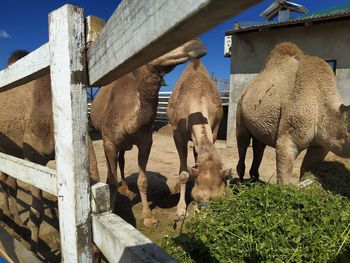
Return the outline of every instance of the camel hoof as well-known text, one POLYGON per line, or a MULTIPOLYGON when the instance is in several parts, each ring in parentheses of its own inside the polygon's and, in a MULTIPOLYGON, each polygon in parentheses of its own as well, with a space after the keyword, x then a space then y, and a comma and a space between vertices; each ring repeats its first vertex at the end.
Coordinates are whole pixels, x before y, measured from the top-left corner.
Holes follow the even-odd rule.
POLYGON ((188 217, 188 212, 184 209, 181 210, 176 213, 175 220, 173 221, 178 222, 176 221, 181 221, 188 217))
POLYGON ((147 227, 157 227, 159 224, 159 220, 155 218, 151 217, 152 218, 145 218, 143 224, 147 227))

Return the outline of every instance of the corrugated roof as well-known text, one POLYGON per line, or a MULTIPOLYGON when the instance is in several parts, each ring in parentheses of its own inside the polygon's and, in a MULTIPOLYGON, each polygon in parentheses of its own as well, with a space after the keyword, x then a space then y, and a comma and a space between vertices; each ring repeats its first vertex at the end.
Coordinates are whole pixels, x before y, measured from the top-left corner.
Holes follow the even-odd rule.
POLYGON ((225 35, 229 35, 241 32, 260 30, 260 29, 276 27, 282 27, 292 25, 301 24, 309 22, 320 21, 325 21, 337 19, 350 17, 350 3, 346 3, 339 5, 335 6, 322 10, 318 11, 302 16, 298 17, 286 22, 265 22, 261 23, 257 22, 257 24, 244 27, 237 28, 226 31, 225 35))
POLYGON ((333 6, 329 8, 318 11, 313 12, 309 14, 296 18, 298 19, 307 19, 321 17, 325 17, 338 14, 346 13, 350 12, 350 3, 346 3, 344 4, 333 6))

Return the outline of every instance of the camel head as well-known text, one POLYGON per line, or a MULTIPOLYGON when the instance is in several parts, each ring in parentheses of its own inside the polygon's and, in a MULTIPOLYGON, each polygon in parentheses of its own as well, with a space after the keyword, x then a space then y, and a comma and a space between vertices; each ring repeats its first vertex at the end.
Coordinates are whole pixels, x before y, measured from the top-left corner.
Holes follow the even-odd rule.
POLYGON ((148 64, 157 70, 162 75, 163 75, 169 72, 177 65, 182 64, 186 62, 191 59, 199 58, 206 55, 207 51, 204 45, 198 37, 194 39, 187 42, 181 46, 167 53, 162 56, 155 59, 148 64))
POLYGON ((225 188, 226 184, 225 179, 225 171, 215 163, 211 161, 203 163, 200 163, 195 167, 192 168, 192 174, 195 179, 195 184, 192 190, 191 194, 194 200, 200 203, 206 202, 209 198, 214 199, 221 197, 225 192, 225 188))
POLYGON ((195 179, 195 184, 193 188, 191 193, 194 200, 198 202, 203 202, 210 198, 213 199, 220 197, 224 192, 226 184, 225 175, 226 173, 223 169, 221 160, 214 146, 208 139, 206 136, 203 136, 196 150, 198 153, 197 162, 196 166, 192 168, 192 174, 195 179))

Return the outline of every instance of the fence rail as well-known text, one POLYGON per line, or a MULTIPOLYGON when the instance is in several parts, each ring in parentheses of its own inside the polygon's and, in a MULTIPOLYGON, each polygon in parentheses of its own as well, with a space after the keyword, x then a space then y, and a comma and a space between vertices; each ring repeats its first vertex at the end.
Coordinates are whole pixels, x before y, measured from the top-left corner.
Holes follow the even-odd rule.
POLYGON ((91 223, 94 233, 94 240, 110 262, 117 262, 124 260, 130 262, 170 262, 175 261, 154 244, 116 215, 108 211, 91 216, 87 155, 87 124, 86 87, 89 82, 92 86, 106 84, 195 37, 228 18, 260 1, 258 0, 233 1, 219 0, 201 0, 179 1, 155 0, 146 1, 134 0, 123 0, 103 29, 101 34, 86 52, 85 33, 85 23, 82 9, 67 4, 49 14, 49 42, 0 72, 0 91, 16 87, 49 73, 51 74, 55 136, 56 162, 56 173, 48 168, 30 163, 4 154, 0 155, 0 170, 58 196, 62 262, 91 262, 91 223), (108 242, 113 242, 118 248, 110 247, 108 242), (122 234, 121 229, 125 229, 126 233, 122 234), (162 260, 158 255, 163 255, 162 260))
POLYGON ((17 61, 9 66, 5 69, 0 72, 0 87, 1 91, 15 87, 45 75, 49 73, 50 60, 49 53, 49 47, 48 42, 23 58, 17 61))
POLYGON ((33 163, 29 161, 25 160, 9 155, 0 152, 1 171, 7 174, 12 175, 23 182, 31 184, 49 193, 57 196, 57 190, 56 171, 48 167, 33 163))
MULTIPOLYGON (((159 92, 158 103, 156 119, 155 121, 161 123, 168 123, 169 121, 167 114, 168 101, 170 97, 171 93, 172 92, 159 92)), ((225 90, 219 90, 219 95, 221 99, 222 105, 223 106, 228 106, 229 102, 229 91, 225 90)))

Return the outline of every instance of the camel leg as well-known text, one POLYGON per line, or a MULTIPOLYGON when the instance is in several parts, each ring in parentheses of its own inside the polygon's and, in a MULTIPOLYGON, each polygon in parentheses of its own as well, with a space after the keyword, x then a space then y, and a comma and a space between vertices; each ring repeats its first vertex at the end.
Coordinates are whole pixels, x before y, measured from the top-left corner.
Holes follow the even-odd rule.
POLYGON ((125 175, 124 171, 125 165, 125 150, 120 150, 118 156, 118 162, 121 175, 122 182, 123 181, 125 180, 125 175))
POLYGON ((257 139, 253 137, 253 161, 251 166, 250 173, 249 171, 252 180, 254 181, 258 181, 259 179, 259 172, 258 170, 261 163, 265 148, 266 148, 266 145, 257 140, 257 139))
POLYGON ((9 176, 7 179, 8 191, 11 200, 11 204, 14 221, 17 225, 22 226, 23 226, 23 224, 19 216, 17 200, 17 189, 18 191, 17 180, 13 177, 9 176))
POLYGON ((38 251, 38 246, 39 234, 40 226, 42 219, 42 215, 44 211, 42 201, 42 190, 39 189, 33 186, 31 186, 32 203, 31 204, 29 218, 30 219, 28 224, 31 231, 31 250, 35 253, 39 252, 38 251))
POLYGON ((186 184, 189 178, 189 174, 187 171, 187 161, 188 147, 187 149, 188 140, 183 136, 180 135, 182 134, 174 130, 173 135, 175 143, 179 156, 180 161, 179 180, 181 185, 180 192, 180 199, 177 205, 177 210, 175 220, 182 220, 186 217, 187 213, 186 209, 187 207, 185 199, 186 189, 186 184))
POLYGON ((245 172, 245 160, 247 148, 249 147, 251 136, 248 130, 247 129, 239 131, 238 132, 238 127, 237 129, 237 136, 236 134, 237 145, 239 157, 239 160, 237 165, 236 168, 237 173, 241 182, 243 182, 243 180, 245 172))
POLYGON ((121 187, 120 191, 124 192, 122 193, 124 194, 131 199, 132 199, 135 197, 135 193, 131 192, 125 180, 125 170, 124 172, 125 164, 125 150, 120 150, 118 156, 118 161, 121 177, 121 187))
POLYGON ((113 211, 115 207, 116 198, 118 187, 117 166, 117 152, 118 152, 115 144, 111 142, 107 141, 103 141, 104 150, 107 161, 108 170, 107 177, 107 184, 109 185, 110 189, 110 206, 112 210, 113 211))
POLYGON ((150 209, 148 204, 147 195, 147 188, 148 184, 146 174, 146 168, 151 149, 152 143, 152 133, 151 131, 148 138, 147 138, 141 143, 137 145, 138 149, 138 157, 139 173, 137 183, 141 198, 142 206, 142 213, 144 220, 144 225, 148 227, 154 227, 158 225, 159 221, 153 217, 150 209))
POLYGON ((240 98, 237 105, 236 116, 236 139, 239 157, 239 160, 237 165, 236 168, 237 173, 241 182, 243 182, 243 180, 245 173, 245 160, 247 148, 248 148, 250 143, 251 137, 251 135, 248 129, 244 123, 242 115, 242 97, 240 97, 240 98))
POLYGON ((276 154, 277 176, 277 183, 279 184, 283 184, 285 183, 285 179, 291 176, 294 162, 299 153, 300 153, 295 144, 291 139, 289 136, 283 136, 279 138, 278 139, 276 145, 276 154))
POLYGON ((92 185, 100 181, 98 167, 95 151, 93 147, 92 141, 89 135, 88 137, 88 151, 90 167, 89 166, 90 176, 90 184, 92 185))
POLYGON ((3 213, 5 215, 9 217, 11 217, 11 214, 9 206, 9 202, 8 187, 5 183, 2 182, 1 185, 3 189, 4 202, 3 213))
POLYGON ((300 171, 300 181, 302 176, 305 172, 312 171, 316 166, 316 165, 323 161, 326 156, 328 152, 329 151, 321 147, 311 147, 309 148, 308 148, 303 160, 300 171))

